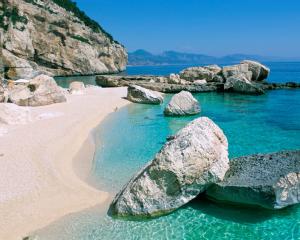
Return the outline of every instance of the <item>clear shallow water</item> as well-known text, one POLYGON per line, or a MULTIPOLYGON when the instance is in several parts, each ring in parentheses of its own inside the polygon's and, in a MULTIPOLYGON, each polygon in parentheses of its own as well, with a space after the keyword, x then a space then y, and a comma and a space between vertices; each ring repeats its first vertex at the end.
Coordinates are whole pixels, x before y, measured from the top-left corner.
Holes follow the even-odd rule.
MULTIPOLYGON (((194 96, 200 101, 202 108, 202 113, 194 117, 172 118, 165 118, 162 114, 163 106, 157 106, 133 104, 123 108, 112 114, 99 126, 97 133, 98 145, 92 177, 98 187, 114 194, 121 188, 140 167, 153 158, 154 154, 160 149, 167 136, 174 133, 192 119, 201 116, 207 116, 214 120, 224 131, 229 141, 229 152, 231 157, 260 152, 270 152, 285 149, 300 149, 300 90, 279 90, 269 92, 264 96, 247 96, 235 94, 202 93, 194 96)), ((121 239, 247 239, 300 239, 300 206, 296 206, 275 212, 266 210, 234 207, 233 206, 216 204, 203 199, 197 199, 170 215, 146 221, 128 221, 110 218, 105 212, 99 212, 92 210, 70 216, 63 219, 38 233, 41 238, 49 240, 60 239, 100 240, 121 239)), ((165 103, 172 96, 167 95, 165 103)))
MULTIPOLYGON (((207 116, 214 120, 224 131, 229 141, 229 155, 233 157, 261 152, 271 152, 286 149, 300 149, 300 90, 269 91, 265 96, 248 96, 236 94, 208 93, 194 95, 201 102, 202 112, 198 116, 178 118, 165 118, 162 114, 164 106, 157 106, 133 104, 123 108, 112 114, 99 126, 96 137, 98 147, 95 158, 91 179, 97 187, 110 192, 114 195, 130 178, 139 169, 155 155, 165 141, 166 137, 174 133, 194 118, 201 116, 207 116)), ((242 208, 212 203, 204 199, 198 199, 167 216, 145 221, 126 221, 109 217, 106 213, 107 209, 101 212, 96 208, 66 217, 37 233, 41 240, 68 240, 72 239, 81 240, 103 240, 152 239, 243 239, 247 240, 260 239, 280 240, 285 239, 300 239, 300 205, 277 211, 272 211, 257 209, 242 208)), ((269 81, 275 82, 300 81, 300 63, 270 63, 271 71, 269 81)), ((128 67, 128 74, 155 74, 166 75, 172 72, 177 72, 188 66, 165 66, 161 67, 128 67)), ((94 75, 86 78, 78 77, 74 79, 85 81, 89 84, 94 84, 94 75)), ((59 79, 60 84, 67 86, 75 77, 59 79)), ((171 96, 166 94, 165 105, 171 96)))

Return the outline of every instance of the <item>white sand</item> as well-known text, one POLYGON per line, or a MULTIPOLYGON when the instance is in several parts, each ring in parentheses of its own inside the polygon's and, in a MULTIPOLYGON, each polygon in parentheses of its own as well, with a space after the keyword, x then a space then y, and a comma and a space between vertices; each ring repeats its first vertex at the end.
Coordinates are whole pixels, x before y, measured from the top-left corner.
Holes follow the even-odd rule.
POLYGON ((16 125, 8 125, 0 124, 0 239, 10 240, 21 239, 34 230, 42 228, 65 215, 98 205, 108 200, 109 194, 93 188, 84 181, 90 169, 94 151, 93 141, 90 136, 91 130, 95 127, 110 113, 114 111, 116 107, 121 107, 128 103, 123 98, 126 94, 126 88, 103 89, 99 88, 88 88, 85 95, 70 95, 67 102, 42 107, 30 108, 31 120, 28 124, 16 125))

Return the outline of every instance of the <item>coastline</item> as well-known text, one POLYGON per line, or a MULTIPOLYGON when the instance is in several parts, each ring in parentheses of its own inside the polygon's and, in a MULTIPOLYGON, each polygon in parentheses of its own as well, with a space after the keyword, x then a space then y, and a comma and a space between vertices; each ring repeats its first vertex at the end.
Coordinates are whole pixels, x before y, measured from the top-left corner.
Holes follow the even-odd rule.
POLYGON ((68 95, 68 102, 41 107, 31 108, 33 121, 25 125, 7 126, 6 133, 1 137, 5 139, 0 147, 1 154, 0 161, 1 170, 0 183, 0 215, 1 219, 0 228, 0 239, 21 239, 36 230, 45 227, 66 215, 84 210, 105 203, 109 197, 108 193, 95 189, 85 181, 91 165, 95 148, 92 136, 94 128, 109 114, 117 108, 124 106, 129 103, 122 97, 126 96, 126 88, 103 89, 94 87, 86 89, 86 93, 82 95, 68 95))

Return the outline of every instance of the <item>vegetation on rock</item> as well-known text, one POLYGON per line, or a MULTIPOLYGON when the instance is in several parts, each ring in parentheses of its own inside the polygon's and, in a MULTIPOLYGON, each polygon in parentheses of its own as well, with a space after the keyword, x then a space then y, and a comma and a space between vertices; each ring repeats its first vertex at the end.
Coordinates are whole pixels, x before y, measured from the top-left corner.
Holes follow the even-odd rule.
POLYGON ((8 29, 9 23, 12 23, 14 27, 18 22, 25 24, 27 24, 28 23, 28 19, 24 16, 20 15, 19 10, 16 5, 11 8, 6 4, 8 3, 4 1, 2 4, 2 6, 0 8, 0 28, 3 28, 6 32, 8 29))
MULTIPOLYGON (((76 17, 95 32, 98 33, 102 32, 111 42, 115 42, 119 44, 118 42, 114 40, 112 36, 101 27, 97 22, 93 20, 84 13, 86 12, 81 11, 77 6, 76 2, 74 2, 71 0, 52 0, 55 4, 63 8, 67 11, 73 13, 75 17, 76 17)), ((47 7, 46 8, 37 3, 36 0, 24 0, 25 2, 30 3, 37 6, 42 7, 49 11, 51 10, 52 13, 56 13, 47 7)))
POLYGON ((70 35, 70 37, 74 39, 85 43, 90 44, 89 40, 79 35, 70 35))

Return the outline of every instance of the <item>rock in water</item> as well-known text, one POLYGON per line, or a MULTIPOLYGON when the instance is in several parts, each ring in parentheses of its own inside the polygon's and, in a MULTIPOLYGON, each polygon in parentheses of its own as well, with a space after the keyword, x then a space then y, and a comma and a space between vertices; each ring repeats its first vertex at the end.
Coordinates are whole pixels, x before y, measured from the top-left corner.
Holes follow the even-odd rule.
POLYGON ((71 0, 59 1, 23 0, 0 0, 1 21, 0 32, 1 40, 3 40, 3 54, 2 58, 5 66, 11 67, 6 70, 6 75, 11 79, 25 78, 29 79, 35 77, 39 73, 58 75, 89 74, 116 72, 126 69, 127 55, 125 48, 115 40, 99 25, 82 12, 71 0))
POLYGON ((230 161, 230 170, 227 172, 223 181, 212 186, 207 190, 207 195, 211 198, 216 200, 238 204, 254 205, 272 209, 280 209, 300 202, 300 150, 296 151, 284 151, 276 153, 266 154, 260 154, 237 158, 230 161))
POLYGON ((173 84, 181 84, 181 79, 179 75, 177 74, 171 73, 173 74, 170 74, 168 79, 168 83, 173 84))
POLYGON ((173 137, 169 139, 152 161, 148 164, 128 182, 126 186, 117 194, 110 207, 111 214, 119 216, 159 216, 175 210, 188 202, 204 191, 211 184, 222 180, 229 166, 228 153, 228 144, 225 136, 221 129, 208 118, 202 117, 191 122, 173 137))
POLYGON ((199 103, 192 95, 190 92, 185 91, 181 91, 180 93, 174 95, 169 103, 166 107, 164 111, 164 114, 168 116, 176 116, 193 115, 197 114, 201 111, 199 103))
POLYGON ((260 63, 255 61, 245 60, 240 63, 242 64, 247 64, 248 66, 249 71, 253 72, 252 73, 252 77, 251 80, 256 81, 261 81, 266 80, 270 72, 270 69, 260 63))
POLYGON ((248 80, 245 76, 245 75, 240 74, 242 75, 235 75, 228 78, 227 79, 225 84, 224 85, 224 90, 227 91, 237 92, 240 93, 254 95, 259 95, 264 94, 264 91, 261 86, 259 86, 255 83, 248 80))
POLYGON ((185 69, 184 70, 180 72, 180 78, 187 80, 192 82, 197 80, 201 80, 205 79, 207 82, 216 81, 214 80, 218 78, 214 78, 223 71, 222 70, 219 66, 215 65, 208 65, 210 66, 198 67, 192 67, 185 69))
POLYGON ((224 68, 223 66, 222 73, 227 83, 227 80, 231 77, 239 76, 243 76, 245 78, 249 81, 251 81, 252 77, 252 73, 253 72, 249 71, 249 67, 248 64, 236 64, 238 65, 224 66, 224 68))
POLYGON ((135 103, 152 104, 160 104, 163 102, 163 98, 161 93, 155 91, 149 90, 145 88, 136 85, 132 85, 128 87, 128 90, 127 99, 135 103))
POLYGON ((17 85, 12 88, 9 93, 9 97, 10 101, 18 105, 23 106, 40 106, 47 105, 55 103, 65 102, 66 98, 61 89, 56 83, 53 78, 46 75, 40 75, 30 80, 28 84, 22 85, 17 85))
POLYGON ((71 94, 79 95, 84 93, 85 89, 85 86, 83 82, 75 81, 73 82, 71 82, 69 86, 69 90, 71 94))

